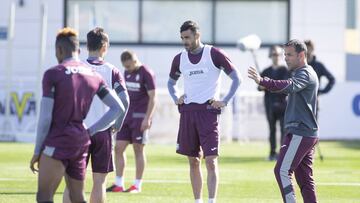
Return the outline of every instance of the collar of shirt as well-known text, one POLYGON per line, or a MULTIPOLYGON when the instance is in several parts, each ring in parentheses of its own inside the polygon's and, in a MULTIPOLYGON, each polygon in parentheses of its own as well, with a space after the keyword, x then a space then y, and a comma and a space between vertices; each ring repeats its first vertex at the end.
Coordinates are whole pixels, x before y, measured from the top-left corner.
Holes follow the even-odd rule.
POLYGON ((103 58, 99 57, 89 56, 87 59, 87 61, 91 64, 99 64, 100 65, 104 63, 104 62, 103 58))

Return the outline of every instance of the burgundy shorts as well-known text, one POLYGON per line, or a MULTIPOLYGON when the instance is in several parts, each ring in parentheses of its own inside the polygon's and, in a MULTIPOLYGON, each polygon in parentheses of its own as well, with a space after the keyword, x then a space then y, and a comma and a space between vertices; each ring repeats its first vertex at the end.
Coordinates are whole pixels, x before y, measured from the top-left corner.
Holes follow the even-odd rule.
POLYGON ((65 168, 66 174, 70 177, 77 180, 83 180, 85 179, 86 171, 86 161, 88 153, 89 145, 84 145, 86 146, 78 147, 68 147, 70 148, 62 147, 63 148, 57 147, 58 148, 45 146, 43 153, 53 158, 62 162, 65 168))
POLYGON ((133 118, 133 119, 125 121, 121 129, 118 133, 117 136, 116 140, 128 141, 131 143, 146 144, 148 140, 148 134, 149 130, 141 131, 140 131, 142 120, 143 122, 143 118, 133 118))
POLYGON ((91 137, 91 144, 89 148, 89 153, 87 159, 87 165, 91 156, 91 161, 92 171, 98 173, 108 173, 113 171, 112 150, 112 138, 111 131, 109 128, 108 130, 102 131, 97 133, 91 137))
POLYGON ((206 106, 206 104, 188 104, 178 108, 181 114, 180 118, 180 122, 177 141, 177 148, 176 152, 183 155, 194 157, 199 157, 202 149, 204 156, 218 155, 219 146, 218 125, 218 116, 220 112, 216 110, 206 109, 202 111, 202 106, 206 106))

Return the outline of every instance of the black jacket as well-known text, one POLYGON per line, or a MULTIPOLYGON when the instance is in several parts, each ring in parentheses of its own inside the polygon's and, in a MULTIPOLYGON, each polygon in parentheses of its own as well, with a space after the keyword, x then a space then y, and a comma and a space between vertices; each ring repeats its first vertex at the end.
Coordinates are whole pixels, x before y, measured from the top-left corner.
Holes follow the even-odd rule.
POLYGON ((322 81, 320 81, 322 77, 326 77, 328 81, 328 82, 324 88, 322 89, 319 88, 318 93, 320 94, 324 94, 330 91, 335 83, 335 79, 334 77, 326 68, 321 62, 317 61, 315 56, 314 55, 313 60, 308 62, 308 65, 312 66, 315 71, 316 72, 320 83, 322 81))
MULTIPOLYGON (((287 103, 285 94, 277 93, 273 93, 267 90, 265 90, 265 94, 264 101, 266 110, 279 111, 285 111, 287 103)), ((277 80, 285 80, 289 78, 290 77, 290 73, 286 67, 284 66, 279 67, 276 69, 272 68, 272 66, 270 66, 262 71, 261 75, 262 77, 266 77, 277 80)))

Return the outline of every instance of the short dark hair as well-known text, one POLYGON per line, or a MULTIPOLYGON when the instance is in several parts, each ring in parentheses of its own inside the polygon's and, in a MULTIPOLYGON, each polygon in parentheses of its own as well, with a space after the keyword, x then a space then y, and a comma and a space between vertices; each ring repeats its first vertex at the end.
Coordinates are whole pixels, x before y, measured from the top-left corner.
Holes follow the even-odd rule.
POLYGON ((280 49, 282 48, 278 45, 272 45, 269 50, 269 55, 268 55, 271 59, 272 55, 272 52, 276 50, 276 49, 280 49))
POLYGON ((124 50, 126 51, 123 51, 120 57, 121 58, 121 62, 124 62, 128 60, 137 60, 137 56, 136 55, 133 51, 128 50, 124 50))
POLYGON ((314 48, 314 44, 313 41, 309 40, 305 40, 304 42, 308 48, 309 47, 314 48))
POLYGON ((105 33, 103 28, 99 27, 97 27, 87 33, 87 47, 89 51, 95 51, 100 50, 103 45, 110 42, 107 34, 105 33))
POLYGON ((180 33, 182 32, 190 29, 193 33, 198 33, 199 31, 199 27, 197 23, 193 21, 189 20, 187 21, 185 21, 180 28, 180 33))
POLYGON ((288 42, 284 44, 284 47, 294 47, 295 51, 298 53, 302 52, 303 50, 306 56, 307 52, 307 47, 304 42, 297 39, 293 39, 288 42))
POLYGON ((61 46, 65 49, 70 52, 73 52, 79 50, 79 43, 78 34, 74 29, 69 27, 66 27, 60 30, 59 31, 56 37, 56 43, 55 41, 56 46, 61 46))

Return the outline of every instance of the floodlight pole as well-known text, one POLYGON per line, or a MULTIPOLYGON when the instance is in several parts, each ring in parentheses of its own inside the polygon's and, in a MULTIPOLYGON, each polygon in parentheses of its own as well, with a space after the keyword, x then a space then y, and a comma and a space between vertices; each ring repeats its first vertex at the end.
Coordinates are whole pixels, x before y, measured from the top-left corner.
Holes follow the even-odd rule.
POLYGON ((74 26, 73 24, 74 29, 78 32, 80 32, 79 21, 79 5, 80 4, 76 3, 73 8, 74 9, 73 13, 74 11, 73 15, 74 13, 74 20, 73 22, 74 26))
POLYGON ((38 61, 38 65, 37 84, 37 91, 36 95, 37 99, 36 106, 36 113, 37 117, 39 116, 40 108, 40 103, 42 95, 42 87, 41 78, 43 71, 44 62, 45 58, 46 47, 47 31, 47 23, 48 19, 47 12, 47 4, 43 1, 42 0, 41 9, 41 13, 40 40, 40 48, 38 61))
POLYGON ((258 62, 256 53, 254 49, 251 49, 249 50, 252 55, 254 61, 255 67, 256 68, 258 72, 260 72, 260 68, 258 62))

